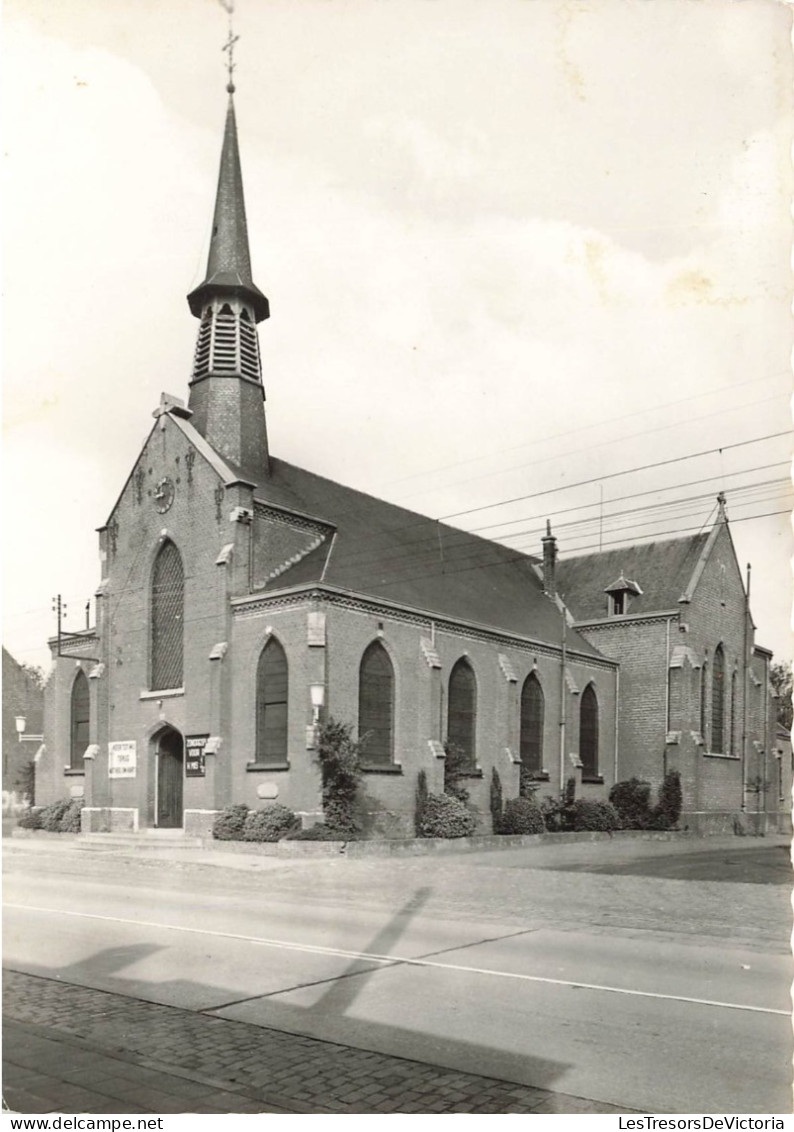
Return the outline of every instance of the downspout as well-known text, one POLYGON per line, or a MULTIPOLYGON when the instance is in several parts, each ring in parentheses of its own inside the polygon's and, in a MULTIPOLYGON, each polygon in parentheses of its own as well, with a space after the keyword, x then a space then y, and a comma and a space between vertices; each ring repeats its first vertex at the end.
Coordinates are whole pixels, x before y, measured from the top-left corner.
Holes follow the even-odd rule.
POLYGON ((567 623, 564 603, 561 598, 562 628, 561 651, 560 709, 560 770, 559 783, 561 795, 565 788, 565 745, 566 723, 566 682, 565 678, 566 662, 566 647, 567 623))
POLYGON ((614 744, 614 773, 613 784, 618 782, 619 741, 619 724, 620 702, 620 667, 618 666, 615 673, 615 684, 614 733, 615 737, 614 744))
POLYGON ((664 726, 663 753, 663 775, 667 774, 667 736, 670 730, 670 631, 671 619, 668 618, 666 624, 665 678, 665 703, 664 726))
POLYGON ((746 577, 744 632, 743 665, 744 665, 743 680, 742 729, 741 766, 742 785, 741 790, 741 811, 745 813, 747 800, 746 795, 746 766, 747 744, 747 720, 748 678, 749 669, 748 660, 748 632, 749 610, 751 578, 751 564, 748 562, 746 577))

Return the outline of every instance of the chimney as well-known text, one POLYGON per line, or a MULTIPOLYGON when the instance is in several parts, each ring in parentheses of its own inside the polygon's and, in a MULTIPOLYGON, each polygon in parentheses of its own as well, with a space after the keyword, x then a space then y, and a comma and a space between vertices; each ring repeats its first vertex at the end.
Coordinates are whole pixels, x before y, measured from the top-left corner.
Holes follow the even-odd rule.
POLYGON ((544 592, 551 598, 556 597, 556 577, 557 539, 552 535, 550 521, 547 519, 547 534, 542 538, 543 554, 543 578, 544 592))

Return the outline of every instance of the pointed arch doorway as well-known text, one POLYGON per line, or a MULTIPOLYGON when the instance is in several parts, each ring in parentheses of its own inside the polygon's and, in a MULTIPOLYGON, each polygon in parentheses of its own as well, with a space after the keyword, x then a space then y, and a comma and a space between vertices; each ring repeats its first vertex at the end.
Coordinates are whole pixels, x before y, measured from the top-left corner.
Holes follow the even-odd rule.
POLYGON ((183 824, 184 741, 182 734, 173 727, 167 726, 155 736, 154 741, 157 786, 155 807, 156 827, 161 828, 181 828, 183 824))

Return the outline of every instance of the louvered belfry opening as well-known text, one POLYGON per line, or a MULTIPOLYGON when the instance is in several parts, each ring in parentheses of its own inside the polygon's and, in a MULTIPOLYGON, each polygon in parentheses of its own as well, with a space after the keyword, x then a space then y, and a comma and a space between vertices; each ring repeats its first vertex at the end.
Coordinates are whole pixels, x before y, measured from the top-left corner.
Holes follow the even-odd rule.
POLYGON ((385 647, 376 640, 368 647, 363 656, 359 672, 359 737, 365 740, 363 756, 366 763, 377 765, 390 764, 393 759, 394 737, 394 672, 391 660, 385 647))
POLYGON ((260 656, 257 669, 256 698, 256 762, 262 764, 286 763, 288 758, 288 666, 284 649, 275 638, 270 638, 260 656))
POLYGON ((70 769, 83 771, 85 752, 89 744, 90 704, 89 684, 84 672, 80 670, 77 674, 72 688, 71 703, 71 730, 70 753, 70 769))
POLYGON ((711 751, 718 753, 723 753, 724 741, 724 723, 725 675, 724 652, 721 644, 715 651, 712 670, 711 737, 711 751))
POLYGON ((541 686, 535 674, 531 673, 524 682, 521 697, 520 722, 520 750, 521 762, 525 770, 534 773, 541 772, 543 764, 543 744, 544 698, 541 686))
POLYGON ((447 743, 457 747, 463 752, 463 760, 466 766, 472 769, 476 766, 476 706, 477 692, 474 672, 467 660, 461 658, 454 667, 449 679, 447 743))
POLYGON ((184 589, 184 574, 181 557, 174 543, 169 540, 164 543, 157 555, 153 569, 151 599, 151 690, 178 688, 183 686, 184 589))
POLYGON ((593 685, 589 684, 582 695, 580 710, 580 740, 579 753, 584 778, 598 776, 599 714, 597 697, 593 685))
POLYGON ((240 376, 261 384, 261 364, 256 326, 247 307, 238 301, 221 303, 215 302, 205 308, 202 313, 194 359, 193 376, 194 381, 213 375, 240 376))

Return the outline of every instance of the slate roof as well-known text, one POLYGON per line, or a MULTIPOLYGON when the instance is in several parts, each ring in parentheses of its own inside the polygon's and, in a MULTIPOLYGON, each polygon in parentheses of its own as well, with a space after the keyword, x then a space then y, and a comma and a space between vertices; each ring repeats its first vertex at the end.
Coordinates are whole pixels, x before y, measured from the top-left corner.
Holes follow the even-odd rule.
POLYGON ((687 588, 710 533, 706 531, 689 537, 658 541, 559 560, 557 567, 557 589, 578 622, 606 618, 608 601, 605 591, 621 573, 634 580, 642 590, 641 594, 632 596, 629 609, 630 615, 677 608, 680 599, 687 588))
MULTIPOLYGON (((465 621, 554 644, 561 640, 561 615, 555 603, 545 595, 532 557, 355 490, 272 457, 269 475, 256 488, 254 498, 334 524, 337 534, 266 586, 266 592, 296 585, 320 582, 437 614, 441 617, 465 621)), ((567 647, 592 656, 601 656, 589 642, 568 629, 567 647)))

